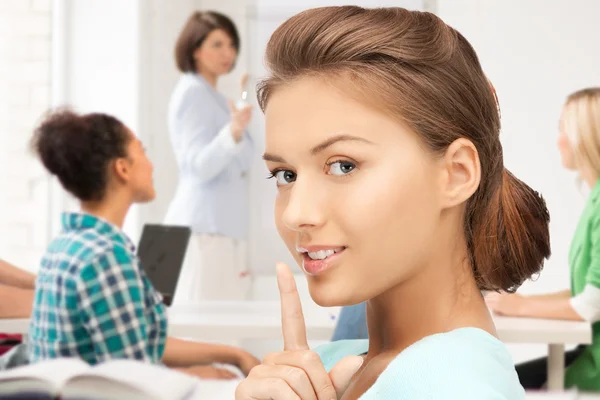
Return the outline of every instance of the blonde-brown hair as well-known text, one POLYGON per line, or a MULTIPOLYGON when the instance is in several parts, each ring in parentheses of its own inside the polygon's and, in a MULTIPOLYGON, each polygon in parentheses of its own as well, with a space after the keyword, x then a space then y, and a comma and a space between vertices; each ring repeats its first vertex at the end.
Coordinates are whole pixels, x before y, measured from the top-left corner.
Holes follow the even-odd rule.
POLYGON ((462 35, 433 14, 397 8, 367 9, 355 6, 313 8, 296 15, 281 25, 270 38, 265 57, 270 76, 258 85, 258 101, 264 112, 271 94, 286 83, 307 76, 319 76, 364 102, 372 102, 389 115, 408 125, 434 154, 442 154, 457 138, 466 138, 473 142, 479 154, 481 169, 481 185, 467 203, 464 224, 465 235, 475 279, 482 290, 514 290, 526 279, 541 269, 544 259, 550 255, 548 211, 542 198, 503 167, 502 146, 499 139, 500 119, 495 91, 483 72, 474 49, 462 35))
POLYGON ((575 92, 568 96, 563 108, 562 121, 562 129, 568 138, 574 152, 577 165, 580 169, 587 165, 595 174, 600 175, 600 87, 590 87, 575 92))

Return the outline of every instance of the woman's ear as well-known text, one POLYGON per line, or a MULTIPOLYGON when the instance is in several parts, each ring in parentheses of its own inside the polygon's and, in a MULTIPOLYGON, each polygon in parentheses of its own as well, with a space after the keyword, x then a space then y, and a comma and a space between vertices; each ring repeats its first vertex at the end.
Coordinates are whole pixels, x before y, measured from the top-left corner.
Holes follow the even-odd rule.
POLYGON ((124 183, 128 182, 131 178, 131 162, 125 158, 117 158, 112 165, 112 169, 115 176, 118 181, 124 183))
POLYGON ((455 206, 464 202, 470 198, 479 186, 481 175, 481 169, 479 157, 477 150, 471 141, 465 138, 461 138, 454 141, 447 149, 441 161, 442 175, 443 177, 441 191, 442 207, 447 208, 455 206))

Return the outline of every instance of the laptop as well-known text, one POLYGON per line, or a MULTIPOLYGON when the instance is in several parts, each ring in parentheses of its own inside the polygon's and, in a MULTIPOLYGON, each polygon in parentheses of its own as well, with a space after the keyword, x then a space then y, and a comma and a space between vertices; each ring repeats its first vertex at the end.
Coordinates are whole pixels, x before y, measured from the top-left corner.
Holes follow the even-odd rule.
POLYGON ((142 233, 137 250, 137 254, 141 262, 143 269, 154 287, 163 297, 164 302, 167 306, 171 305, 187 249, 191 233, 191 228, 183 226, 172 226, 156 224, 145 224, 142 233))

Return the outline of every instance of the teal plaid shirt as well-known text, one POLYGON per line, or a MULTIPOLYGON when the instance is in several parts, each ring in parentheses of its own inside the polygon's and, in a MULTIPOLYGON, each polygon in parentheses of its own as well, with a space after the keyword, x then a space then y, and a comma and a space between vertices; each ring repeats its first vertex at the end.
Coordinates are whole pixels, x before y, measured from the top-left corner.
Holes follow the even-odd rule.
POLYGON ((50 245, 42 260, 36 283, 36 290, 29 334, 29 357, 31 362, 62 357, 78 357, 91 364, 96 364, 112 358, 125 358, 160 363, 165 346, 167 329, 166 309, 161 297, 154 289, 142 269, 133 244, 120 229, 92 215, 65 212, 62 217, 63 231, 50 245))

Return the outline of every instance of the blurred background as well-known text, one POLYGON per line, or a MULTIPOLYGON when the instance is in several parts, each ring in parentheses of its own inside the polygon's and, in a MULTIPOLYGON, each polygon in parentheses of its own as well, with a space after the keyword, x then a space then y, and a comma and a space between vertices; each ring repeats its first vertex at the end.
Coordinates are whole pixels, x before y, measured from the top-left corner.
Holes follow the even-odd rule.
MULTIPOLYGON (((219 81, 219 90, 232 100, 239 98, 239 80, 242 73, 250 73, 250 101, 256 105, 254 86, 265 73, 263 54, 269 36, 280 23, 300 10, 317 6, 348 4, 342 1, 324 0, 73 0, 0 0, 0 256, 12 263, 35 272, 41 255, 52 236, 57 232, 60 212, 77 206, 57 182, 47 176, 28 148, 33 127, 48 108, 67 104, 81 112, 98 111, 113 114, 122 120, 142 139, 155 166, 154 178, 158 196, 154 203, 135 207, 128 217, 125 230, 136 242, 145 223, 162 222, 177 181, 177 170, 168 137, 166 117, 169 97, 179 75, 173 60, 173 46, 183 24, 191 12, 204 9, 222 12, 233 19, 241 35, 241 51, 234 71, 219 81)), ((569 245, 586 197, 573 175, 562 168, 557 147, 559 113, 566 95, 579 88, 600 84, 597 19, 600 14, 600 2, 593 0, 399 0, 392 1, 357 0, 354 4, 368 7, 397 6, 434 12, 466 36, 478 53, 484 69, 496 88, 502 111, 503 130, 501 135, 507 168, 544 195, 551 213, 552 257, 536 281, 524 284, 523 293, 545 292, 564 289, 569 281, 567 258, 569 245)), ((293 262, 275 232, 272 214, 275 186, 266 180, 267 171, 260 158, 263 147, 263 117, 255 107, 250 129, 258 145, 250 178, 250 224, 248 262, 256 278, 255 297, 270 298, 277 292, 271 284, 260 285, 260 277, 273 277, 275 261, 293 262)), ((544 347, 511 345, 515 362, 545 351, 544 347)))

